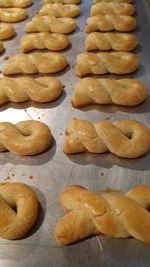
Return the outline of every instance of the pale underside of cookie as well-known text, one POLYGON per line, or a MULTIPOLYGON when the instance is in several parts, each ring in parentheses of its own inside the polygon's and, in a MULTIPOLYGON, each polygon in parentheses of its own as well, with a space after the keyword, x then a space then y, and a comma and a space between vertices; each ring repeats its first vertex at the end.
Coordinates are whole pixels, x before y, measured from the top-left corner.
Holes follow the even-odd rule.
MULTIPOLYGON (((121 3, 131 3, 134 1, 132 0, 104 0, 107 2, 121 3)), ((103 2, 103 0, 93 0, 94 5, 96 3, 103 2)))
POLYGON ((19 8, 0 8, 0 21, 3 22, 16 22, 24 20, 28 16, 27 12, 23 9, 19 8))
POLYGON ((71 4, 66 5, 59 3, 55 4, 47 4, 43 6, 39 12, 39 15, 47 15, 57 17, 67 17, 74 18, 80 15, 80 9, 77 5, 71 4))
POLYGON ((80 4, 81 2, 81 0, 43 0, 43 4, 51 3, 55 3, 68 4, 80 4))
POLYGON ((0 40, 0 54, 4 49, 4 47, 2 42, 0 40))
POLYGON ((85 47, 86 51, 103 50, 113 50, 123 52, 127 52, 133 50, 137 46, 138 42, 136 36, 132 34, 124 33, 111 32, 107 33, 94 32, 87 35, 85 42, 85 47))
POLYGON ((31 100, 38 103, 44 103, 53 101, 57 99, 61 94, 63 90, 63 85, 56 78, 50 77, 43 77, 35 79, 28 77, 20 77, 15 79, 7 78, 0 78, 0 105, 2 105, 9 102, 18 103, 29 101, 31 100))
POLYGON ((48 15, 43 16, 37 15, 31 20, 32 21, 27 23, 25 29, 27 33, 36 32, 43 32, 58 33, 67 34, 72 32, 75 31, 75 30, 77 26, 75 20, 72 18, 57 18, 53 16, 46 16, 48 15))
POLYGON ((0 3, 0 7, 5 8, 9 8, 13 7, 20 8, 25 8, 29 6, 33 3, 32 0, 1 0, 0 3))
POLYGON ((95 4, 91 7, 90 12, 90 16, 101 15, 110 14, 123 15, 129 15, 129 16, 134 14, 135 10, 134 6, 130 4, 126 3, 121 3, 109 2, 101 2, 96 4, 95 4))
POLYGON ((8 150, 16 154, 21 155, 36 155, 41 153, 45 151, 49 146, 52 140, 51 132, 47 125, 41 122, 32 120, 27 120, 29 121, 23 121, 16 124, 14 124, 7 122, 0 122, 0 152, 6 151, 8 150))
POLYGON ((12 25, 11 24, 1 23, 0 24, 0 40, 6 40, 13 37, 15 35, 15 31, 12 25))
POLYGON ((126 238, 133 237, 140 241, 150 244, 150 236, 149 232, 150 222, 150 217, 148 208, 150 201, 150 185, 138 185, 132 188, 125 194, 113 189, 102 190, 100 193, 96 194, 79 185, 73 185, 66 188, 60 195, 60 202, 65 212, 65 216, 59 219, 55 229, 55 236, 56 240, 59 245, 67 245, 96 234, 104 234, 108 236, 119 238, 126 238))
POLYGON ((115 30, 121 32, 128 32, 134 30, 136 27, 136 20, 132 16, 122 15, 111 14, 107 14, 105 15, 97 15, 90 17, 86 20, 86 31, 87 33, 99 31, 105 31, 103 32, 111 31, 115 30))
POLYGON ((147 90, 145 86, 142 82, 136 80, 130 79, 122 79, 118 80, 114 79, 101 79, 89 78, 86 78, 79 80, 71 96, 71 101, 73 106, 79 108, 77 107, 82 107, 87 106, 93 104, 113 104, 127 106, 134 106, 139 104, 143 102, 147 96, 147 90))
POLYGON ((150 149, 150 132, 148 128, 140 122, 133 120, 118 120, 112 123, 107 121, 92 122, 90 121, 76 119, 72 119, 69 124, 66 130, 66 136, 64 146, 64 152, 67 154, 71 154, 83 152, 97 153, 101 153, 110 152, 120 157, 127 158, 137 158, 147 153, 150 149))
POLYGON ((21 37, 20 44, 20 49, 22 52, 26 52, 30 51, 34 49, 47 49, 51 51, 57 51, 62 50, 66 48, 71 44, 67 35, 54 33, 44 32, 40 32, 42 33, 33 33, 27 34, 21 37))
POLYGON ((93 53, 78 54, 76 61, 76 72, 79 77, 83 77, 88 75, 91 74, 103 74, 107 73, 118 74, 126 74, 134 72, 138 67, 139 65, 139 61, 138 57, 134 54, 127 52, 109 52, 111 53, 103 52, 95 54, 93 53))
POLYGON ((0 186, 0 222, 1 220, 0 229, 0 237, 6 239, 18 239, 23 237, 29 232, 32 227, 36 222, 38 215, 38 204, 39 206, 38 199, 36 193, 32 188, 25 184, 16 182, 14 183, 1 183, 0 186))
POLYGON ((5 75, 9 75, 22 73, 29 74, 42 73, 40 74, 56 73, 61 71, 65 69, 68 65, 68 63, 65 57, 61 54, 52 52, 47 52, 49 53, 42 53, 24 54, 19 54, 11 57, 6 64, 3 69, 3 74, 5 75))

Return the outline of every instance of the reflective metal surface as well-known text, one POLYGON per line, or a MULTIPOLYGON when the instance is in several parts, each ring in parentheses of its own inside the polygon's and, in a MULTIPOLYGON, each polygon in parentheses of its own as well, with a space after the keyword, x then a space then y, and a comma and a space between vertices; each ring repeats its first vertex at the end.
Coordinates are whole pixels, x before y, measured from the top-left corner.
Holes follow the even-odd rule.
MULTIPOLYGON (((84 0, 81 6, 82 15, 77 19, 78 27, 76 32, 70 35, 72 46, 64 52, 70 64, 70 68, 66 71, 55 76, 59 78, 65 86, 65 90, 62 96, 56 101, 49 104, 39 105, 32 102, 18 105, 12 104, 5 105, 0 108, 0 121, 4 121, 17 122, 22 120, 33 119, 43 121, 51 128, 53 136, 53 143, 50 150, 40 155, 32 157, 21 157, 8 152, 0 154, 0 173, 1 181, 17 181, 24 182, 32 186, 37 192, 40 202, 40 213, 38 223, 27 237, 21 240, 14 241, 0 240, 0 267, 25 267, 29 266, 36 267, 45 267, 49 266, 53 267, 73 267, 82 266, 121 267, 126 266, 131 267, 150 266, 150 260, 149 245, 146 245, 133 239, 120 240, 101 236, 91 238, 70 246, 62 248, 58 247, 54 239, 54 228, 57 221, 63 214, 58 198, 60 192, 67 186, 74 184, 79 184, 97 192, 104 187, 116 188, 125 192, 131 187, 137 184, 150 184, 150 153, 139 159, 133 160, 121 159, 109 153, 98 155, 84 154, 70 156, 66 156, 63 152, 64 131, 69 120, 73 117, 96 120, 126 118, 136 119, 144 123, 150 127, 150 95, 144 103, 136 107, 130 108, 111 106, 93 106, 79 110, 73 108, 70 103, 70 95, 77 81, 75 73, 75 61, 76 55, 84 51, 84 41, 86 36, 84 32, 85 24, 85 19, 88 15, 90 5, 91 1, 84 0)), ((142 81, 150 88, 150 37, 150 19, 147 1, 141 0, 135 1, 136 11, 137 27, 135 32, 139 40, 139 44, 135 52, 139 56, 141 64, 139 69, 135 74, 125 76, 136 78, 142 81)), ((4 43, 6 51, 0 58, 0 70, 5 63, 4 59, 6 55, 10 56, 19 53, 18 49, 20 36, 24 33, 24 28, 26 21, 15 24, 17 36, 11 40, 4 43)), ((34 5, 27 9, 30 16, 34 15, 41 7, 40 1, 34 0, 34 5)), ((111 75, 103 75, 103 77, 114 77, 111 75)))

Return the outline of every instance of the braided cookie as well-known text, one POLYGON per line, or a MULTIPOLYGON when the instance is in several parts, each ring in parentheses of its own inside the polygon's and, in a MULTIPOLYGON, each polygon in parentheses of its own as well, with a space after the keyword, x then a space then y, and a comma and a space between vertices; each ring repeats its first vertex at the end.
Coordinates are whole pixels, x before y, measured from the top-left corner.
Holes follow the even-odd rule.
POLYGON ((52 141, 51 132, 47 125, 41 122, 32 120, 27 120, 29 121, 23 121, 16 124, 13 124, 9 122, 0 122, 0 152, 3 152, 8 150, 16 154, 21 155, 28 155, 28 156, 40 154, 46 150, 52 141))
POLYGON ((61 94, 63 89, 63 85, 55 78, 51 77, 43 77, 36 79, 35 79, 28 77, 22 77, 13 79, 7 78, 0 78, 0 105, 2 105, 8 102, 12 102, 17 103, 23 102, 31 100, 39 103, 43 103, 50 102, 58 98, 61 94))
POLYGON ((150 244, 150 234, 149 230, 150 226, 150 216, 148 211, 150 200, 150 185, 138 185, 129 190, 126 195, 114 190, 108 189, 99 194, 89 191, 85 188, 78 185, 72 185, 64 190, 60 196, 60 202, 62 206, 67 214, 62 218, 58 222, 55 229, 55 238, 59 245, 66 245, 95 234, 104 234, 108 236, 119 238, 127 238, 131 236, 140 241, 150 244))
POLYGON ((81 2, 81 0, 43 0, 43 4, 51 3, 55 3, 68 4, 80 4, 81 2))
MULTIPOLYGON (((105 0, 105 1, 105 2, 109 2, 120 3, 131 3, 134 1, 132 0, 105 0)), ((94 5, 96 3, 103 2, 104 0, 97 0, 93 0, 94 5)))
POLYGON ((6 239, 16 239, 24 237, 30 230, 35 223, 37 219, 38 215, 38 199, 36 193, 32 188, 25 184, 16 182, 14 183, 1 183, 0 186, 0 237, 6 239))
POLYGON ((111 79, 100 79, 88 78, 84 78, 79 81, 74 90, 71 97, 71 101, 74 107, 81 107, 86 106, 92 104, 113 104, 127 106, 134 106, 139 104, 144 101, 147 96, 147 91, 144 85, 144 84, 139 81, 131 79, 123 79, 119 80, 111 79))
POLYGON ((83 152, 87 151, 93 153, 103 153, 109 151, 114 154, 120 157, 127 158, 137 158, 147 153, 150 149, 150 132, 142 123, 132 120, 118 120, 112 123, 104 121, 97 122, 93 122, 82 120, 72 119, 67 128, 66 133, 66 137, 64 145, 64 152, 67 154, 71 154, 83 152))
POLYGON ((55 3, 57 4, 48 4, 44 5, 40 11, 39 12, 40 15, 46 15, 58 17, 68 17, 72 18, 76 17, 80 15, 80 9, 77 5, 73 4, 69 4, 67 6, 67 4, 65 5, 60 3, 55 3))
POLYGON ((0 21, 5 22, 16 22, 24 20, 27 16, 27 12, 23 9, 19 8, 0 8, 0 21))
POLYGON ((111 33, 112 32, 106 33, 95 32, 88 34, 85 41, 85 47, 86 51, 103 50, 110 50, 112 49, 118 51, 125 52, 133 50, 137 45, 137 39, 135 35, 126 33, 119 33, 115 32, 111 33))
POLYGON ((64 55, 57 53, 52 52, 47 52, 49 53, 36 53, 25 55, 27 54, 21 54, 13 56, 9 59, 7 64, 4 66, 3 73, 5 75, 9 75, 23 73, 28 74, 43 73, 41 74, 55 73, 59 72, 65 69, 68 65, 68 63, 64 55))
POLYGON ((44 16, 37 15, 33 17, 32 21, 27 23, 25 29, 27 33, 36 32, 47 32, 58 33, 67 34, 72 32, 77 28, 75 20, 71 18, 56 18, 53 16, 48 16, 46 15, 44 16))
POLYGON ((66 48, 70 45, 69 39, 66 35, 62 34, 52 33, 46 32, 42 32, 40 33, 35 33, 27 34, 21 37, 20 45, 20 49, 22 52, 26 52, 30 51, 34 49, 47 49, 51 51, 57 51, 62 50, 66 48))
POLYGON ((0 7, 5 8, 15 7, 18 8, 24 8, 30 6, 32 4, 32 0, 0 0, 0 7))
POLYGON ((133 17, 125 15, 118 15, 111 13, 113 14, 99 15, 93 16, 88 18, 86 21, 87 26, 86 27, 86 32, 88 33, 98 31, 112 31, 114 30, 122 32, 127 32, 132 30, 135 29, 136 25, 136 21, 133 17))
POLYGON ((112 52, 110 53, 102 52, 100 53, 94 54, 90 53, 80 54, 77 56, 76 63, 76 72, 79 77, 83 77, 89 74, 103 74, 107 73, 118 74, 127 74, 133 72, 137 69, 139 65, 139 61, 137 56, 131 53, 127 52, 112 52))
POLYGON ((5 40, 10 38, 14 36, 15 35, 15 31, 12 25, 11 24, 1 23, 0 24, 0 40, 5 40))
POLYGON ((91 7, 90 12, 90 16, 101 15, 110 14, 123 15, 129 15, 129 16, 134 14, 135 10, 134 6, 130 4, 126 3, 121 3, 109 2, 101 2, 96 4, 95 4, 91 7))
POLYGON ((4 47, 2 42, 0 40, 0 54, 4 49, 4 47))

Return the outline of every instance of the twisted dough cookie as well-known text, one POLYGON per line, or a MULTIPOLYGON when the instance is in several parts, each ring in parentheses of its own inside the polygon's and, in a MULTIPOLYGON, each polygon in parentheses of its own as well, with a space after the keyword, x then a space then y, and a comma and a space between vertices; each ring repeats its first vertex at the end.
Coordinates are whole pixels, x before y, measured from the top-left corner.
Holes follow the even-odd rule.
POLYGON ((118 15, 111 13, 113 14, 99 15, 93 16, 88 18, 86 21, 87 26, 86 27, 86 32, 88 33, 98 31, 112 31, 114 30, 122 32, 127 32, 132 30, 135 29, 136 25, 136 21, 133 17, 125 15, 118 15))
POLYGON ((51 3, 55 3, 68 4, 80 4, 81 2, 81 0, 43 0, 43 4, 51 3))
POLYGON ((30 51, 34 49, 47 49, 51 51, 57 51, 62 50, 68 47, 70 43, 69 40, 69 39, 66 35, 62 34, 52 33, 46 32, 36 33, 27 34, 21 37, 20 44, 20 49, 22 52, 26 52, 30 51))
POLYGON ((111 33, 112 32, 106 33, 95 32, 88 34, 85 41, 85 47, 86 51, 103 50, 111 50, 111 49, 122 52, 125 52, 133 50, 137 45, 137 39, 135 35, 126 33, 119 33, 115 32, 111 33))
POLYGON ((65 57, 61 54, 52 52, 47 52, 49 53, 36 53, 25 55, 27 54, 21 54, 13 56, 9 59, 7 64, 4 66, 3 70, 3 74, 5 75, 9 75, 21 73, 31 74, 40 73, 45 74, 52 73, 56 73, 61 71, 65 69, 68 65, 68 63, 65 57))
MULTIPOLYGON (((132 0, 105 0, 105 1, 105 2, 109 2, 120 3, 131 3, 134 1, 132 0)), ((103 2, 104 0, 97 0, 93 0, 94 5, 96 3, 103 2)))
POLYGON ((137 69, 139 65, 139 61, 137 56, 131 53, 127 52, 112 52, 110 53, 102 52, 100 53, 94 54, 90 53, 80 54, 77 56, 76 63, 76 72, 79 77, 83 77, 89 74, 103 74, 107 73, 120 74, 125 74, 133 72, 137 69))
POLYGON ((37 16, 33 17, 32 21, 27 23, 25 29, 27 33, 36 32, 49 32, 67 34, 72 32, 77 28, 75 20, 71 18, 55 18, 54 16, 50 16, 44 15, 46 16, 35 15, 37 16))
POLYGON ((0 40, 0 54, 4 49, 4 47, 2 42, 0 40))
POLYGON ((114 154, 120 157, 127 158, 137 158, 145 154, 150 150, 150 133, 149 129, 145 127, 142 123, 132 120, 118 120, 112 123, 104 121, 97 122, 93 122, 82 120, 72 119, 67 128, 66 133, 66 137, 64 145, 64 152, 67 154, 71 154, 83 152, 87 151, 93 153, 103 153, 109 151, 114 154))
POLYGON ((13 7, 20 8, 24 8, 30 6, 32 4, 32 0, 0 0, 0 7, 7 8, 13 7))
POLYGON ((25 184, 15 182, 17 183, 1 183, 0 186, 0 237, 6 239, 16 239, 21 238, 27 234, 35 223, 37 219, 38 213, 38 199, 36 193, 32 188, 25 184))
POLYGON ((12 25, 11 24, 1 23, 0 24, 0 40, 5 40, 10 38, 14 36, 15 35, 15 31, 12 25))
POLYGON ((21 155, 28 155, 28 156, 40 154, 46 150, 50 144, 52 139, 51 134, 51 132, 47 125, 41 122, 32 120, 27 120, 29 121, 23 121, 16 124, 13 124, 9 122, 0 122, 0 152, 2 152, 8 150, 16 154, 21 155))
POLYGON ((67 6, 67 4, 65 5, 60 3, 55 3, 57 4, 48 4, 44 5, 40 11, 39 12, 40 15, 46 15, 58 17, 68 17, 72 18, 76 17, 80 15, 80 9, 77 5, 73 4, 69 4, 67 6))
POLYGON ((111 79, 100 79, 88 78, 84 78, 79 81, 76 86, 74 91, 73 92, 71 97, 71 101, 74 107, 79 107, 86 106, 92 104, 114 104, 126 106, 134 106, 139 104, 144 101, 147 96, 147 92, 146 88, 143 83, 139 81, 131 79, 123 79, 119 80, 111 79))
POLYGON ((90 12, 90 16, 99 15, 111 14, 124 15, 129 15, 129 16, 134 14, 135 10, 134 6, 130 4, 126 3, 122 3, 110 2, 101 2, 96 4, 95 4, 91 7, 90 12))
POLYGON ((24 10, 20 8, 0 8, 0 21, 5 22, 16 22, 24 20, 27 16, 27 12, 24 10))
POLYGON ((0 78, 0 105, 2 105, 8 102, 13 102, 18 103, 27 101, 31 100, 39 103, 43 103, 50 102, 58 98, 61 94, 63 89, 63 85, 55 78, 51 77, 43 77, 36 79, 35 79, 28 77, 22 77, 13 79, 7 78, 0 78))
POLYGON ((78 185, 72 185, 64 190, 60 196, 60 202, 67 214, 62 218, 58 222, 55 229, 55 238, 59 245, 66 245, 95 234, 104 234, 112 237, 121 238, 127 238, 131 236, 140 241, 150 244, 150 234, 149 230, 150 226, 150 216, 148 211, 150 200, 150 185, 138 185, 129 190, 126 195, 110 189, 106 190, 99 194, 89 191, 85 188, 78 185))

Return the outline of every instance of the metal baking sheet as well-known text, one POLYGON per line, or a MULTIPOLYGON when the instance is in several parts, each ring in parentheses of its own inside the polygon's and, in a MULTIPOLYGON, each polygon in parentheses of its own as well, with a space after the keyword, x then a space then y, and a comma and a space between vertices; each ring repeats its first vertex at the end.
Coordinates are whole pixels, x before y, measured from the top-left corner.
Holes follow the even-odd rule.
MULTIPOLYGON (((64 214, 58 200, 59 194, 64 188, 72 184, 79 184, 93 190, 98 192, 103 188, 109 187, 121 190, 125 192, 131 187, 137 184, 150 184, 150 153, 139 159, 121 159, 109 153, 98 155, 80 154, 67 157, 63 152, 63 145, 65 128, 71 118, 74 117, 95 120, 102 120, 106 119, 115 120, 121 118, 137 119, 150 127, 150 97, 142 104, 136 107, 130 108, 111 106, 92 106, 78 110, 73 108, 70 103, 70 95, 77 81, 75 73, 75 59, 78 54, 84 51, 84 42, 86 34, 84 33, 85 23, 85 19, 88 15, 90 6, 92 1, 83 0, 81 6, 81 15, 77 20, 78 28, 75 33, 70 35, 71 47, 63 52, 66 56, 70 64, 70 68, 66 71, 56 75, 65 86, 65 90, 62 96, 56 101, 52 103, 43 105, 35 104, 31 102, 18 105, 12 104, 8 104, 0 108, 0 121, 9 121, 15 123, 22 120, 34 119, 44 122, 51 128, 53 136, 53 142, 50 150, 40 155, 32 157, 23 157, 7 152, 0 154, 0 173, 1 181, 17 181, 24 182, 32 186, 37 192, 40 203, 40 212, 38 221, 36 225, 26 238, 15 241, 0 240, 0 267, 25 267, 29 266, 36 267, 47 266, 56 267, 98 266, 105 267, 121 267, 126 266, 131 267, 150 266, 150 260, 149 245, 146 245, 131 238, 122 240, 101 236, 90 238, 71 246, 65 247, 58 247, 54 239, 54 230, 57 220, 64 214)), ((149 51, 150 45, 150 22, 148 1, 144 0, 135 0, 137 27, 135 33, 137 35, 139 43, 138 48, 134 51, 140 58, 140 69, 135 73, 125 77, 132 77, 143 81, 150 89, 150 82, 149 78, 150 70, 150 55, 149 51)), ((19 53, 19 39, 24 33, 24 27, 27 21, 14 24, 17 33, 16 37, 4 43, 6 50, 4 54, 0 57, 0 70, 5 63, 6 55, 9 56, 19 53)), ((28 8, 29 16, 28 20, 41 8, 41 1, 34 0, 34 5, 28 8)), ((106 75, 103 77, 114 77, 111 75, 106 75)))

